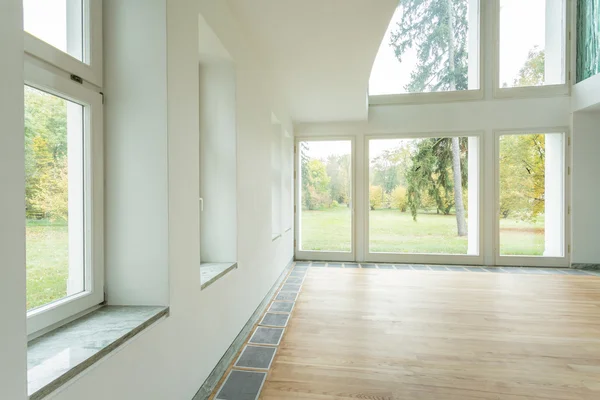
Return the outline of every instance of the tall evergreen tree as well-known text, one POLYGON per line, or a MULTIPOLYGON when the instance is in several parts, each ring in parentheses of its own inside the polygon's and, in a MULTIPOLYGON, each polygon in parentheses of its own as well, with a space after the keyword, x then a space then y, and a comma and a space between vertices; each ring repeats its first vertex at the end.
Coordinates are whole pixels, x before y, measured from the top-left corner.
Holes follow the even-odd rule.
MULTIPOLYGON (((411 82, 404 88, 409 92, 428 92, 464 90, 468 89, 468 57, 467 46, 468 24, 468 0, 401 0, 400 5, 402 16, 391 36, 391 44, 400 63, 407 49, 415 47, 417 55, 417 65, 415 70, 411 72, 411 82)), ((467 231, 461 186, 463 186, 462 177, 459 140, 450 138, 451 146, 444 146, 452 157, 453 182, 446 185, 443 190, 448 194, 451 186, 455 187, 454 196, 457 224, 457 232, 459 236, 465 236, 467 231)), ((409 189, 408 194, 410 199, 411 193, 409 189)))

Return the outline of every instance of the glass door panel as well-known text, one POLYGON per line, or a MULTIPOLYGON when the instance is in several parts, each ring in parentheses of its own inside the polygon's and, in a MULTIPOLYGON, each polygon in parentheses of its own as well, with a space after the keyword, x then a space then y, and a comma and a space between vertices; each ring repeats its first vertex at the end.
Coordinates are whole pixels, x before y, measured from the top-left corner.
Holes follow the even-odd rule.
POLYGON ((565 253, 565 133, 533 133, 519 134, 500 134, 498 142, 498 256, 504 260, 499 263, 527 263, 523 258, 533 259, 540 257, 566 260, 565 253), (515 261, 507 261, 511 257, 515 261))
POLYGON ((479 164, 478 159, 479 141, 477 137, 452 137, 394 138, 372 139, 368 140, 369 174, 368 250, 371 255, 380 253, 478 256, 479 252, 479 164))
POLYGON ((302 258, 342 260, 353 259, 353 225, 352 140, 300 140, 297 147, 299 155, 298 166, 298 196, 297 200, 298 226, 297 255, 302 258))

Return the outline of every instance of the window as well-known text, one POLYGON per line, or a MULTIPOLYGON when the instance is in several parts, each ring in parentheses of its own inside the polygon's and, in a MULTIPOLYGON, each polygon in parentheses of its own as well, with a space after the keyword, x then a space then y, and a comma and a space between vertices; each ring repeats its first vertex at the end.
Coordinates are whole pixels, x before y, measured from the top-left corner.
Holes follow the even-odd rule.
POLYGON ((565 85, 567 73, 566 50, 566 0, 499 0, 498 25, 499 48, 498 53, 498 82, 497 86, 501 89, 561 85, 565 85))
POLYGON ((103 235, 103 205, 102 98, 100 93, 87 88, 84 84, 63 77, 76 72, 69 68, 75 66, 89 68, 82 61, 86 61, 84 7, 97 1, 41 1, 25 0, 24 7, 26 38, 36 36, 31 43, 38 43, 24 50, 38 59, 35 63, 26 55, 24 68, 25 126, 25 160, 26 256, 28 333, 33 334, 98 304, 104 300, 103 235), (54 58, 48 47, 61 54, 66 58, 54 58))
POLYGON ((600 73, 600 22, 600 5, 598 0, 579 0, 577 6, 577 21, 576 25, 577 31, 577 77, 576 81, 580 82, 594 75, 600 73))
MULTIPOLYGON (((498 134, 498 214, 498 249, 499 263, 526 265, 535 257, 543 257, 547 259, 553 259, 558 263, 565 263, 565 216, 566 210, 565 185, 565 136, 564 132, 536 133, 526 133, 517 132, 498 134)), ((542 261, 547 264, 553 261, 542 261)))
POLYGON ((83 0, 23 0, 24 14, 24 27, 25 31, 59 50, 68 54, 80 61, 85 61, 84 57, 83 18, 83 0))
POLYGON ((352 140, 334 139, 336 140, 301 140, 297 143, 299 154, 299 170, 297 207, 299 211, 298 217, 299 243, 299 258, 304 259, 308 253, 318 254, 318 259, 345 260, 351 260, 353 256, 353 207, 352 140))
POLYGON ((415 138, 377 138, 368 140, 369 164, 369 253, 479 255, 479 187, 478 138, 465 136, 455 137, 430 136, 415 138))
POLYGON ((480 88, 479 67, 479 0, 435 0, 429 1, 401 0, 382 42, 372 70, 369 85, 369 93, 372 97, 371 103, 377 103, 378 99, 385 102, 386 97, 377 97, 383 95, 476 91, 480 88))
POLYGON ((25 52, 98 86, 102 87, 102 0, 23 0, 23 15, 25 52))

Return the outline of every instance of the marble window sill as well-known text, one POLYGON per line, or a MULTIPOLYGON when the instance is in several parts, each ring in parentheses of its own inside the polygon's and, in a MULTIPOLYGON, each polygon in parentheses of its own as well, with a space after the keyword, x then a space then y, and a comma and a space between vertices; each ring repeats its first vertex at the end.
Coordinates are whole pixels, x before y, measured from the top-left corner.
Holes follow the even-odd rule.
POLYGON ((55 390, 158 320, 167 316, 169 311, 168 307, 130 306, 104 306, 63 326, 45 334, 33 340, 28 343, 28 393, 31 400, 41 399, 55 390))
POLYGON ((200 270, 201 290, 206 288, 216 281, 224 276, 231 271, 238 268, 237 262, 225 262, 221 263, 201 263, 200 270))

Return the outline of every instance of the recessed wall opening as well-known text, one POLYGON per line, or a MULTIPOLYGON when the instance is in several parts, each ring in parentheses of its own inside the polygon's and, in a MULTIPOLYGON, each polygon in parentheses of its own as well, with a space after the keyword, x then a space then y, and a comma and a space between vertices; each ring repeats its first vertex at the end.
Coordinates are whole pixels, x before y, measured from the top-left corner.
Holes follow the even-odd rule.
POLYGON ((200 15, 199 102, 200 134, 200 197, 199 201, 200 217, 200 240, 201 280, 204 285, 236 266, 237 258, 237 137, 236 114, 236 75, 235 64, 228 52, 212 30, 200 15))

